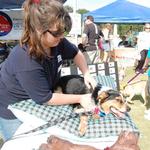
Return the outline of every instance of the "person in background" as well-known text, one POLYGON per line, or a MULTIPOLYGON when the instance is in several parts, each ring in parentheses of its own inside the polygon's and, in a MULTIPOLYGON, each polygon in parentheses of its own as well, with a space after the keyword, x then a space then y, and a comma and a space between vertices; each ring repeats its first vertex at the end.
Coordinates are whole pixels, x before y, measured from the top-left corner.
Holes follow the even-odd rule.
POLYGON ((0 134, 4 141, 12 137, 22 122, 15 117, 15 115, 8 109, 8 105, 25 100, 31 99, 37 103, 43 105, 59 105, 79 103, 86 109, 91 105, 91 94, 84 94, 80 95, 68 94, 55 93, 54 90, 56 84, 60 77, 61 70, 62 64, 64 59, 73 59, 75 63, 79 68, 83 74, 84 80, 88 87, 92 86, 94 88, 96 84, 95 80, 90 75, 86 61, 83 55, 75 45, 71 43, 64 37, 64 33, 70 31, 72 24, 71 19, 68 13, 63 6, 63 4, 55 0, 25 0, 24 5, 23 3, 24 17, 23 21, 24 25, 23 34, 20 40, 20 44, 16 45, 11 51, 7 59, 3 63, 1 67, 0 74, 0 134))
POLYGON ((103 42, 102 43, 104 51, 104 57, 103 61, 105 62, 109 62, 111 55, 110 57, 111 53, 111 45, 109 44, 111 44, 110 40, 111 40, 110 36, 112 31, 112 27, 111 24, 107 23, 108 24, 105 24, 102 30, 103 36, 104 34, 103 38, 103 42))
POLYGON ((126 36, 122 36, 121 39, 123 40, 119 42, 118 47, 128 47, 129 44, 126 38, 126 36))
POLYGON ((85 50, 84 54, 88 64, 98 63, 101 62, 100 59, 100 50, 98 48, 98 41, 101 36, 103 36, 102 32, 101 31, 94 22, 94 20, 93 16, 87 16, 87 19, 86 19, 83 33, 82 38, 82 44, 84 45, 85 49, 85 50))
MULTIPOLYGON (((145 62, 142 69, 146 72, 147 71, 148 78, 146 86, 146 90, 148 91, 146 91, 150 97, 150 47, 148 50, 147 56, 145 60, 145 62)), ((150 109, 149 107, 146 111, 145 109, 145 113, 144 117, 149 120, 150 120, 150 109)))
POLYGON ((135 69, 136 72, 139 72, 142 68, 144 64, 147 53, 148 48, 149 50, 150 42, 150 24, 148 23, 147 22, 144 26, 144 31, 140 32, 139 33, 137 41, 137 59, 138 63, 135 69))

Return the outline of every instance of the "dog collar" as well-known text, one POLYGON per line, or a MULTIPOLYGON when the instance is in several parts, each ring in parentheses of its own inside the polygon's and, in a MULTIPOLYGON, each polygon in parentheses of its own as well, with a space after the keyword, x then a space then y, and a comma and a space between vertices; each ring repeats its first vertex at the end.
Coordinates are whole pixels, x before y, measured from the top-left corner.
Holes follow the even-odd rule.
POLYGON ((98 107, 95 107, 94 112, 94 114, 96 114, 100 116, 101 117, 107 116, 105 115, 107 114, 98 107))

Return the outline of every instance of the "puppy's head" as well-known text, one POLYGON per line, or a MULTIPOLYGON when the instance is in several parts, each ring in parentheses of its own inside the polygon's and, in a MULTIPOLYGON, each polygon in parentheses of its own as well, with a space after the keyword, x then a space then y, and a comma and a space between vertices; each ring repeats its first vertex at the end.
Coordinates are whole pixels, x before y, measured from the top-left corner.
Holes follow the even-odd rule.
POLYGON ((119 91, 113 90, 108 90, 106 91, 102 91, 98 96, 99 104, 101 108, 106 114, 111 113, 115 115, 116 117, 120 118, 124 118, 126 112, 130 111, 130 107, 127 104, 125 100, 121 94, 122 93, 117 92, 119 91))
POLYGON ((78 45, 78 49, 79 48, 81 52, 85 52, 86 50, 85 51, 85 46, 81 43, 79 43, 78 45))
POLYGON ((92 94, 92 98, 94 101, 95 105, 97 105, 99 103, 98 98, 98 94, 99 96, 98 92, 99 93, 102 87, 102 85, 98 83, 94 89, 93 88, 92 94))
POLYGON ((71 94, 83 94, 90 93, 90 89, 88 89, 86 85, 84 83, 84 79, 80 77, 81 78, 74 78, 70 79, 66 85, 66 93, 71 94))

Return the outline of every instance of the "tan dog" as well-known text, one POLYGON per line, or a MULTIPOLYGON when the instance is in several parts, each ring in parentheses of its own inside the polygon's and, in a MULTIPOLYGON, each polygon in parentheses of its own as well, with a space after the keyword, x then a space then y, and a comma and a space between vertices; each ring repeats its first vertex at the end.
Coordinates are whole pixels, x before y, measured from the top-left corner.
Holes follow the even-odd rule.
POLYGON ((111 90, 105 90, 109 88, 107 88, 103 89, 105 91, 102 91, 102 85, 101 84, 97 84, 97 86, 93 89, 88 89, 84 82, 84 78, 78 75, 67 75, 69 76, 65 76, 61 77, 55 88, 55 91, 58 91, 58 88, 62 93, 69 94, 82 94, 91 93, 91 103, 92 105, 89 110, 85 112, 84 108, 81 105, 77 104, 73 104, 74 110, 76 114, 77 112, 80 116, 79 132, 80 136, 83 136, 86 132, 88 124, 88 119, 91 115, 96 119, 102 116, 106 115, 110 113, 114 114, 115 116, 119 118, 123 118, 125 113, 125 112, 129 111, 129 109, 121 93, 115 90, 109 89, 111 90))
POLYGON ((141 95, 144 101, 144 105, 143 103, 144 107, 148 102, 148 96, 147 85, 147 81, 143 80, 139 81, 134 81, 125 86, 124 89, 121 90, 122 93, 124 97, 126 97, 127 102, 133 104, 133 100, 132 102, 133 97, 137 95, 141 95))
MULTIPOLYGON (((110 89, 112 90, 100 91, 99 90, 97 100, 98 102, 94 110, 91 110, 93 118, 98 119, 101 117, 103 117, 108 114, 110 114, 110 113, 114 115, 118 118, 124 118, 126 112, 130 111, 130 107, 127 104, 122 95, 118 91, 114 90, 110 89)), ((79 130, 80 136, 83 136, 86 132, 88 124, 88 118, 89 116, 85 114, 86 115, 81 115, 80 120, 79 130)))

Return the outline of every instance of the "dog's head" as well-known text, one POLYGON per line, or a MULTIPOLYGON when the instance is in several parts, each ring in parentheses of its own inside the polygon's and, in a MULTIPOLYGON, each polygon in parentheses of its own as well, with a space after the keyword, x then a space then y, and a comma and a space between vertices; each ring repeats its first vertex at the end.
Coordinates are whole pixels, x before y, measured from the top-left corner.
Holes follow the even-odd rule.
POLYGON ((98 102, 99 100, 99 105, 102 110, 107 114, 111 113, 117 117, 120 118, 124 118, 126 112, 130 111, 130 107, 127 104, 121 93, 115 90, 109 89, 111 90, 107 90, 105 91, 99 92, 97 99, 98 102))
POLYGON ((81 52, 85 52, 86 51, 85 46, 81 43, 78 44, 78 48, 79 48, 81 52))

